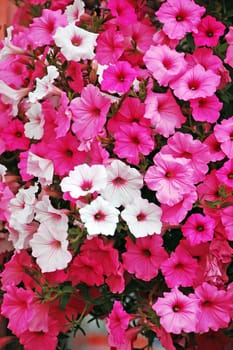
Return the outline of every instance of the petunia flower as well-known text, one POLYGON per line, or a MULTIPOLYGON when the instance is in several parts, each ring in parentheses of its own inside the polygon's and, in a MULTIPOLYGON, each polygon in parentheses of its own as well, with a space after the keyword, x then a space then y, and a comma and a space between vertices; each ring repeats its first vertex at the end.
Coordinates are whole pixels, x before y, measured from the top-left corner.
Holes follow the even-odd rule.
POLYGON ((196 46, 208 46, 213 47, 217 45, 220 37, 224 34, 225 26, 222 22, 216 20, 214 16, 206 15, 208 16, 203 17, 197 27, 198 31, 193 33, 194 42, 196 46))

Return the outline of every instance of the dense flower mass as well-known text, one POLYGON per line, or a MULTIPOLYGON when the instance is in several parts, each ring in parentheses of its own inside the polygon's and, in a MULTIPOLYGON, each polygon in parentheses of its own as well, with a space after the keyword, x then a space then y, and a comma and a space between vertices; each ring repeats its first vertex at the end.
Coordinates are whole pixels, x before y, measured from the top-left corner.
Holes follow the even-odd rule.
POLYGON ((6 318, 7 336, 0 340, 0 345, 13 342, 12 349, 63 350, 65 337, 82 329, 82 323, 88 314, 94 320, 105 319, 110 349, 125 350, 139 349, 134 343, 139 335, 145 340, 143 349, 153 349, 153 343, 159 341, 166 350, 192 350, 205 349, 228 350, 233 348, 233 90, 233 32, 232 13, 228 2, 196 0, 105 0, 101 1, 63 0, 15 0, 18 6, 13 21, 0 45, 0 253, 1 319, 6 318))

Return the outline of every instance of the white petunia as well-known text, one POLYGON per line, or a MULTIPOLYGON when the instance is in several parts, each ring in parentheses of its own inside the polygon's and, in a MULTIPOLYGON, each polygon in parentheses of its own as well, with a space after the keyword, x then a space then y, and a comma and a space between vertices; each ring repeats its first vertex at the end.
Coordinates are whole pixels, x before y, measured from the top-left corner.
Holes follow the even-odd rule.
POLYGON ((53 37, 55 42, 57 46, 61 48, 61 51, 65 58, 70 61, 78 61, 88 59, 93 59, 95 55, 94 50, 95 44, 96 46, 96 41, 98 34, 93 33, 76 26, 75 23, 71 23, 65 27, 59 27, 53 37))
POLYGON ((121 217, 126 221, 130 231, 136 238, 143 237, 148 236, 146 235, 160 234, 162 226, 161 218, 162 212, 161 208, 153 203, 148 202, 148 200, 141 198, 136 198, 133 203, 127 205, 125 209, 121 212, 121 217))
POLYGON ((89 235, 95 235, 100 234, 113 236, 115 232, 118 221, 119 212, 112 204, 105 200, 100 196, 84 207, 80 209, 80 216, 82 221, 87 229, 89 235))
POLYGON ((43 113, 41 104, 38 102, 34 102, 36 103, 31 104, 27 111, 26 110, 25 114, 29 120, 24 126, 25 131, 25 135, 29 138, 34 138, 32 139, 40 140, 42 137, 44 133, 44 125, 45 121, 43 113))
POLYGON ((70 171, 68 176, 62 179, 61 183, 61 187, 63 192, 68 192, 72 198, 79 198, 80 196, 84 196, 90 193, 98 192, 106 186, 106 181, 107 177, 106 170, 104 166, 100 164, 90 166, 86 164, 76 166, 73 170, 70 171))

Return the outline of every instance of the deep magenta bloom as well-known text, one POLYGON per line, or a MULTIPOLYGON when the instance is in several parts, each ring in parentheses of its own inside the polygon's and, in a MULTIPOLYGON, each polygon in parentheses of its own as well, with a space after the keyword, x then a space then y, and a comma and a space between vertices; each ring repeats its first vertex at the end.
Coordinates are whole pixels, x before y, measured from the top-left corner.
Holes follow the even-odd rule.
POLYGON ((215 220, 213 219, 209 216, 204 216, 200 214, 196 213, 190 216, 182 227, 182 231, 183 235, 187 238, 191 245, 195 245, 200 243, 209 241, 213 238, 215 226, 216 226, 215 220))
POLYGON ((121 94, 126 93, 130 88, 133 82, 136 77, 136 72, 128 62, 124 61, 118 61, 117 63, 106 68, 103 73, 103 79, 101 83, 101 87, 103 91, 104 90, 121 94))
POLYGON ((222 22, 217 21, 214 17, 208 15, 208 16, 202 18, 197 28, 199 30, 195 33, 193 33, 194 41, 195 45, 198 46, 208 46, 213 47, 217 45, 220 37, 224 34, 225 26, 222 22))

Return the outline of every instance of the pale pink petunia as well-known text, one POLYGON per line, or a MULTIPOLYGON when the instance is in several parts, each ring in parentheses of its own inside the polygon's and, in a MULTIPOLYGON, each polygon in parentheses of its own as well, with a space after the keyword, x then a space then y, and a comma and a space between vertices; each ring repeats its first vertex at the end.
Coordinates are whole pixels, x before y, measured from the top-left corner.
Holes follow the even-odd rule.
POLYGON ((76 98, 71 101, 70 108, 72 115, 73 122, 72 126, 72 130, 76 136, 80 140, 87 140, 92 138, 96 136, 103 131, 103 128, 107 118, 107 114, 111 104, 110 100, 101 93, 98 87, 88 84, 82 91, 81 96, 76 98))
POLYGON ((232 306, 232 302, 231 297, 225 290, 218 290, 217 287, 204 282, 202 285, 198 286, 195 290, 195 299, 198 299, 199 303, 199 308, 197 316, 198 321, 196 325, 196 329, 195 332, 206 332, 210 329, 217 331, 218 329, 227 327, 230 320, 230 314, 232 306))
POLYGON ((16 116, 18 114, 18 110, 19 104, 24 97, 29 93, 30 89, 31 88, 25 88, 15 89, 9 86, 2 80, 0 80, 0 89, 1 99, 4 104, 10 104, 12 108, 12 112, 13 116, 16 116))
POLYGON ((179 202, 172 206, 167 206, 169 205, 163 204, 161 205, 162 213, 161 221, 165 223, 169 223, 171 225, 177 225, 181 223, 187 215, 188 211, 192 209, 198 197, 195 189, 194 188, 190 188, 190 192, 186 194, 184 194, 182 199, 179 202))
POLYGON ((125 93, 129 90, 132 85, 134 80, 137 76, 136 71, 131 65, 129 62, 125 61, 118 61, 117 63, 110 65, 105 69, 104 68, 101 84, 101 89, 107 91, 114 93, 115 92, 121 94, 125 93))
POLYGON ((223 119, 220 124, 216 124, 214 128, 214 134, 217 140, 220 144, 221 149, 228 158, 232 158, 233 156, 233 137, 232 139, 233 131, 233 116, 227 119, 223 119))
POLYGON ((168 86, 170 82, 185 71, 187 64, 184 58, 184 53, 180 53, 166 45, 156 45, 158 46, 151 45, 149 49, 146 52, 143 58, 146 66, 153 76, 158 82, 162 86, 168 86))
POLYGON ((224 63, 228 64, 231 67, 233 67, 233 44, 232 44, 227 47, 226 56, 224 60, 224 63))
POLYGON ((48 220, 57 224, 60 228, 62 227, 67 228, 68 220, 68 216, 61 210, 59 210, 53 207, 50 200, 48 195, 43 195, 37 202, 35 206, 35 219, 40 223, 44 222, 48 220))
POLYGON ((166 90, 168 91, 164 93, 152 93, 152 92, 148 94, 145 100, 145 113, 144 117, 150 119, 152 125, 155 129, 156 132, 166 137, 167 137, 175 132, 175 128, 180 128, 183 122, 185 122, 185 118, 181 111, 181 110, 170 90, 166 90))
POLYGON ((50 94, 56 95, 60 95, 62 91, 53 84, 56 78, 58 78, 59 74, 58 70, 55 66, 51 65, 47 67, 47 75, 40 79, 41 78, 36 78, 36 86, 35 90, 29 93, 29 102, 34 103, 39 100, 50 94))
POLYGON ((197 32, 197 27, 200 21, 201 17, 205 13, 205 8, 198 5, 192 0, 185 0, 187 1, 179 0, 169 0, 164 2, 156 13, 156 15, 161 23, 163 23, 163 31, 172 39, 183 39, 187 32, 197 32))
POLYGON ((37 155, 31 152, 28 153, 27 166, 27 173, 34 176, 38 178, 42 185, 47 185, 51 184, 53 180, 54 170, 53 162, 51 160, 44 158, 40 157, 37 155))
POLYGON ((9 234, 8 238, 12 245, 16 251, 19 251, 23 249, 27 249, 31 247, 30 246, 29 242, 32 238, 34 234, 37 230, 39 225, 40 224, 35 221, 33 221, 29 223, 23 224, 21 224, 13 218, 11 218, 11 223, 10 221, 11 226, 8 227, 9 234))
POLYGON ((184 249, 178 249, 179 245, 175 252, 172 252, 169 258, 164 261, 161 265, 161 270, 167 284, 170 289, 177 286, 181 286, 185 287, 192 286, 194 281, 196 277, 196 274, 198 270, 198 264, 196 260, 184 249))
POLYGON ((174 91, 175 96, 182 100, 186 100, 185 101, 196 98, 204 98, 213 95, 217 89, 220 82, 220 76, 216 74, 211 70, 206 70, 199 64, 198 64, 188 70, 178 79, 174 81, 170 84, 171 87, 174 91))
POLYGON ((95 235, 100 234, 113 236, 115 232, 117 224, 119 220, 118 215, 119 217, 119 210, 114 207, 111 203, 105 200, 100 196, 99 196, 89 204, 85 206, 79 210, 81 220, 84 224, 86 228, 89 235, 95 235))
POLYGON ((107 175, 106 170, 104 166, 100 164, 90 166, 86 164, 82 164, 74 167, 74 169, 70 171, 68 176, 63 178, 60 185, 63 192, 68 192, 72 198, 79 198, 80 196, 84 196, 90 193, 98 192, 106 187, 107 181, 107 175))
POLYGON ((233 44, 233 26, 229 26, 228 31, 228 32, 225 36, 225 38, 228 44, 233 44))
POLYGON ((74 22, 72 22, 65 27, 59 27, 53 37, 55 42, 57 46, 61 48, 61 52, 68 61, 79 61, 82 59, 93 59, 95 55, 94 50, 96 44, 96 40, 98 36, 98 34, 90 32, 80 27, 76 26, 74 22))
POLYGON ((108 316, 106 323, 107 328, 111 342, 114 342, 116 346, 117 345, 121 344, 126 342, 126 331, 129 325, 130 319, 131 321, 131 316, 125 311, 120 301, 116 300, 115 299, 112 310, 108 316))
POLYGON ((31 104, 25 113, 28 119, 28 123, 27 121, 24 126, 25 134, 27 137, 32 139, 39 140, 41 139, 44 133, 44 129, 45 119, 42 111, 42 107, 40 103, 38 102, 34 102, 36 103, 31 104))
POLYGON ((73 22, 77 23, 76 22, 80 20, 80 18, 85 12, 85 3, 81 0, 74 0, 72 4, 68 5, 65 10, 65 12, 64 12, 67 18, 69 23, 73 22))
POLYGON ((202 242, 207 242, 212 240, 214 235, 214 231, 216 224, 215 220, 213 219, 209 216, 204 216, 198 213, 194 213, 190 215, 186 221, 182 226, 182 232, 184 236, 189 241, 191 245, 196 245, 202 242))
POLYGON ((197 27, 198 31, 194 33, 193 32, 194 44, 197 46, 208 46, 213 47, 217 45, 220 37, 224 34, 225 26, 222 22, 216 20, 213 16, 208 15, 204 17, 203 17, 197 27))
POLYGON ((198 307, 197 300, 185 295, 176 287, 170 291, 172 292, 164 292, 163 297, 159 297, 156 302, 152 306, 153 310, 160 316, 160 323, 168 333, 180 334, 182 331, 187 332, 194 332, 196 327, 197 319, 197 315, 198 307))
POLYGON ((167 144, 161 150, 161 154, 170 154, 174 157, 181 158, 185 158, 190 160, 190 165, 193 170, 193 183, 197 183, 204 179, 205 174, 209 171, 208 164, 210 160, 210 156, 208 146, 203 144, 200 140, 194 139, 191 134, 184 133, 177 131, 173 136, 168 139, 167 144), (200 158, 200 152, 203 155, 200 158))
POLYGON ((204 98, 191 99, 190 101, 190 105, 192 109, 192 115, 194 119, 194 120, 199 121, 213 123, 215 123, 218 119, 219 118, 221 109, 222 109, 223 103, 219 101, 218 97, 216 95, 212 95, 204 98))
POLYGON ((1 61, 4 60, 9 57, 18 54, 25 54, 25 50, 22 48, 17 46, 12 42, 12 38, 13 26, 10 26, 6 28, 6 36, 2 42, 1 48, 0 51, 0 59, 1 61))
POLYGON ((136 169, 129 166, 117 159, 116 159, 111 162, 111 164, 106 167, 107 177, 106 185, 100 192, 103 198, 111 202, 114 206, 118 207, 122 205, 124 206, 132 202, 135 198, 141 196, 140 188, 141 189, 143 185, 143 178, 141 174, 136 169))
POLYGON ((141 279, 145 281, 149 281, 157 276, 160 267, 162 262, 167 259, 168 255, 164 248, 162 247, 163 241, 161 237, 157 235, 148 236, 139 238, 137 238, 134 243, 130 238, 126 238, 126 251, 122 255, 124 268, 131 274, 135 274, 136 278, 141 279))
POLYGON ((10 223, 12 218, 14 220, 15 220, 21 224, 29 223, 33 220, 34 216, 36 199, 36 193, 38 190, 38 186, 37 185, 26 188, 28 189, 20 188, 19 190, 15 197, 10 200, 9 204, 9 208, 11 215, 9 222, 10 223))
POLYGON ((112 26, 106 30, 105 31, 100 33, 97 39, 96 52, 95 58, 101 65, 110 64, 116 63, 122 54, 124 50, 125 43, 124 41, 124 37, 121 32, 117 31, 116 26, 112 26))
POLYGON ((162 212, 160 207, 155 204, 150 202, 146 199, 140 198, 135 199, 131 204, 126 205, 125 209, 121 213, 121 217, 126 221, 130 231, 136 238, 148 236, 146 235, 160 234, 162 226, 161 217, 162 212))
POLYGON ((136 124, 138 123, 132 122, 134 123, 128 125, 120 126, 119 131, 114 134, 115 141, 114 150, 115 154, 120 158, 124 158, 131 164, 137 165, 140 161, 140 154, 147 155, 153 150, 154 146, 154 141, 151 134, 151 130, 149 128, 136 124))
POLYGON ((30 241, 30 245, 32 249, 32 254, 36 259, 37 263, 41 269, 42 272, 50 272, 63 269, 67 267, 68 263, 71 261, 72 257, 71 253, 68 250, 68 245, 67 234, 68 224, 66 231, 64 228, 57 225, 48 220, 41 223, 37 231, 33 236, 33 237, 30 241))
POLYGON ((154 160, 154 165, 149 167, 145 175, 145 182, 149 189, 156 191, 156 196, 161 203, 171 206, 181 201, 183 197, 183 195, 189 193, 193 186, 193 170, 190 164, 190 160, 185 158, 175 158, 169 154, 163 154, 160 152, 155 155, 154 160))

